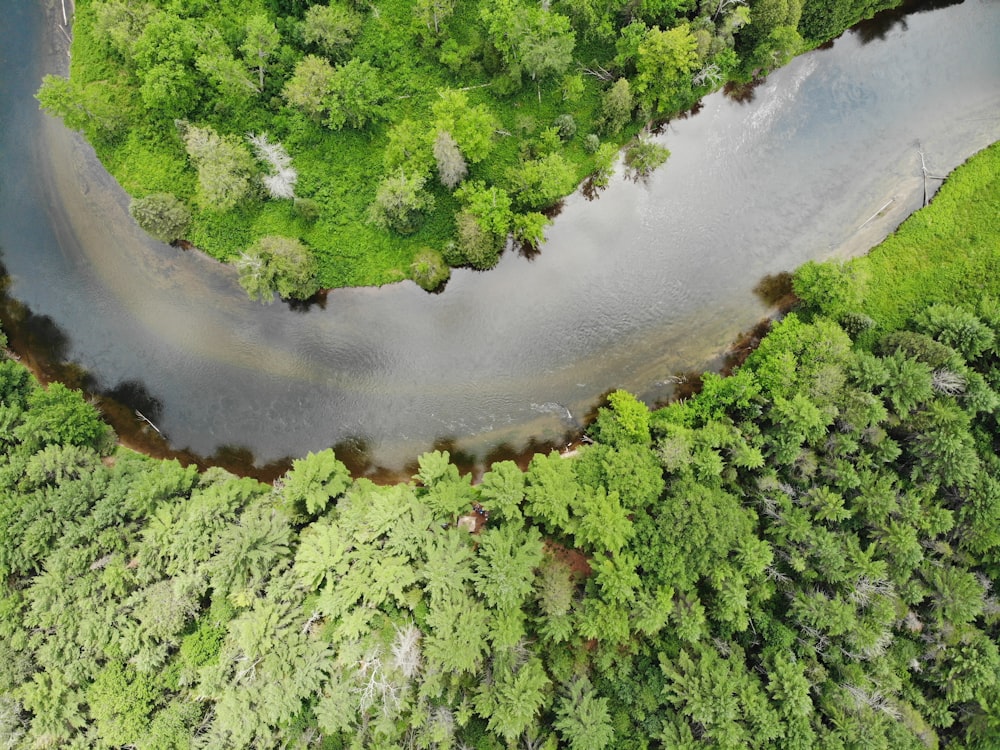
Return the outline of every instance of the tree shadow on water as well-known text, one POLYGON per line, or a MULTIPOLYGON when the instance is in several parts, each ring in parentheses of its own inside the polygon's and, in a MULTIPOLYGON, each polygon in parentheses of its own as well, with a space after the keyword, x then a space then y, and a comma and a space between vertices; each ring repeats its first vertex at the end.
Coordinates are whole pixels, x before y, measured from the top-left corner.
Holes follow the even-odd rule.
POLYGON ((851 33, 864 45, 877 41, 883 41, 893 31, 898 28, 902 31, 907 31, 907 16, 917 13, 926 12, 947 8, 953 5, 961 4, 964 0, 908 0, 897 7, 884 10, 869 19, 860 22, 850 29, 851 33))
POLYGON ((757 297, 766 305, 784 307, 794 302, 795 298, 793 288, 793 275, 788 272, 780 272, 776 274, 765 275, 752 290, 757 297))

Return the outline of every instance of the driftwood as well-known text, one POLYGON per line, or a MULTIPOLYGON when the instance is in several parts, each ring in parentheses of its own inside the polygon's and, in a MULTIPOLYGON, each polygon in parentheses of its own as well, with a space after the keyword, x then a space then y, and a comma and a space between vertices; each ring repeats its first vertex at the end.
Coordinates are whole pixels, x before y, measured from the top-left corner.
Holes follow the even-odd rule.
POLYGON ((155 430, 155 431, 162 436, 163 433, 160 430, 154 423, 138 410, 136 408, 135 412, 136 416, 155 430))
POLYGON ((946 178, 929 174, 926 164, 924 152, 920 149, 917 150, 920 156, 923 179, 923 205, 926 206, 929 202, 928 197, 927 182, 928 178, 939 180, 943 180, 946 178))
POLYGON ((892 198, 875 212, 872 216, 867 219, 863 224, 858 227, 858 231, 863 228, 874 219, 880 215, 885 209, 895 201, 895 198, 892 198))

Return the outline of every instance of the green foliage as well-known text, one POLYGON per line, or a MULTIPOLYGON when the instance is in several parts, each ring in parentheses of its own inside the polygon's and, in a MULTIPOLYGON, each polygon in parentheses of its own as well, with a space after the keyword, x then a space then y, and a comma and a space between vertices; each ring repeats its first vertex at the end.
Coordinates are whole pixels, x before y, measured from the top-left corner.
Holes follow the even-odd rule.
POLYGON ((493 132, 496 126, 495 117, 485 105, 470 103, 468 95, 463 91, 447 89, 438 92, 438 99, 431 105, 431 112, 434 129, 438 132, 444 131, 451 135, 463 155, 473 164, 483 161, 489 154, 493 146, 493 132))
POLYGON ((384 179, 377 190, 374 202, 369 206, 367 220, 374 225, 384 229, 391 229, 402 234, 411 234, 419 227, 423 213, 434 206, 434 197, 424 190, 425 178, 420 176, 410 177, 401 171, 397 174, 384 179))
POLYGON ((353 58, 346 63, 334 69, 333 74, 329 77, 323 103, 326 113, 325 124, 336 131, 344 127, 361 128, 381 116, 381 105, 385 98, 385 86, 381 83, 379 71, 367 61, 353 58))
POLYGON ((689 76, 698 64, 697 42, 686 23, 667 30, 661 30, 657 25, 648 30, 636 48, 635 66, 637 73, 634 82, 634 89, 641 103, 649 112, 662 114, 677 106, 690 86, 689 76))
POLYGON ((110 662, 97 676, 86 694, 91 715, 96 722, 98 735, 107 745, 114 746, 133 744, 147 733, 149 726, 149 716, 156 697, 155 685, 149 675, 138 674, 116 662, 110 662))
POLYGON ((252 179, 255 173, 255 164, 249 150, 241 140, 231 135, 221 136, 211 127, 202 128, 186 123, 179 123, 186 150, 198 173, 198 199, 203 208, 223 212, 231 209, 251 196, 253 185, 252 179))
POLYGON ((640 139, 626 147, 624 161, 628 173, 636 179, 647 179, 654 170, 666 162, 670 154, 669 150, 664 147, 649 140, 640 139))
MULTIPOLYGON (((996 733, 1000 665, 994 592, 1000 559, 995 338, 1000 318, 994 303, 940 298, 935 292, 902 330, 894 327, 895 306, 854 342, 829 318, 787 315, 733 377, 705 376, 702 393, 651 414, 634 396, 615 391, 578 456, 535 455, 524 473, 512 462, 497 462, 474 486, 441 450, 423 455, 412 481, 386 486, 350 477, 331 451, 308 455, 272 488, 213 468, 202 473, 119 450, 105 463, 94 448, 110 449, 108 434, 78 394, 56 384, 42 390, 15 362, 0 362, 0 574, 0 738, 13 747, 278 747, 321 741, 332 747, 473 746, 837 748, 991 747, 996 733)), ((847 272, 844 284, 871 284, 872 275, 847 272)), ((833 287, 818 305, 837 304, 833 287)), ((641 12, 672 12, 665 4, 641 12)), ((470 199, 492 194, 484 185, 470 199)))
POLYGON ((191 222, 191 213, 187 206, 170 193, 158 193, 141 198, 133 199, 129 206, 129 213, 142 229, 155 238, 167 243, 183 238, 191 222))
POLYGON ((479 486, 480 500, 484 506, 504 520, 517 523, 522 517, 521 504, 524 498, 525 476, 513 461, 501 461, 493 464, 490 470, 485 473, 479 486))
POLYGON ((310 453, 304 458, 293 461, 291 470, 286 474, 282 483, 282 501, 297 514, 304 513, 313 517, 323 513, 330 501, 338 498, 347 490, 351 483, 350 475, 343 463, 336 459, 333 450, 329 449, 318 453, 310 453))
POLYGON ((361 29, 364 17, 354 9, 338 3, 327 5, 313 5, 308 8, 303 19, 302 34, 303 40, 308 44, 314 44, 327 55, 336 55, 348 47, 361 29))
POLYGON ((852 290, 845 267, 832 262, 822 263, 810 261, 796 269, 793 280, 793 288, 796 295, 804 302, 832 319, 837 320, 857 306, 857 300, 853 298, 852 290))
POLYGON ((607 706, 608 699, 595 696, 590 680, 582 679, 571 684, 566 696, 561 700, 554 725, 560 732, 572 750, 602 750, 610 745, 615 736, 607 706))
POLYGON ((481 9, 481 15, 488 29, 491 41, 502 57, 506 66, 518 76, 521 68, 534 80, 563 74, 572 60, 575 37, 567 17, 546 8, 530 6, 526 7, 520 6, 510 0, 502 2, 489 4, 481 9))
POLYGON ((620 78, 603 94, 602 101, 600 125, 603 132, 613 136, 620 132, 632 119, 635 104, 630 84, 628 78, 620 78))
MULTIPOLYGON (((171 193, 193 212, 183 237, 221 261, 232 262, 263 236, 298 237, 313 250, 321 287, 378 285, 405 279, 418 254, 428 248, 443 254, 450 265, 492 268, 513 229, 516 241, 531 246, 543 241, 543 223, 537 211, 553 206, 591 173, 595 188, 607 184, 615 151, 635 135, 633 112, 668 116, 691 107, 697 95, 780 60, 803 46, 795 30, 802 7, 794 0, 696 5, 692 0, 644 0, 635 3, 562 0, 551 7, 512 0, 491 3, 421 0, 408 4, 393 0, 372 10, 355 3, 235 2, 180 4, 94 0, 80 5, 75 16, 70 80, 47 77, 38 95, 44 107, 87 135, 119 182, 135 197, 171 193), (402 173, 412 180, 429 179, 434 168, 449 190, 469 180, 513 198, 521 220, 507 215, 500 228, 479 208, 429 189, 436 201, 389 221, 364 222, 379 189, 402 173), (265 173, 247 156, 242 137, 248 130, 280 138, 295 166, 296 184, 274 182, 284 171, 265 173), (294 199, 295 206, 279 207, 259 199, 268 195, 294 199), (169 124, 181 118, 191 125, 179 140, 169 124), (594 137, 599 131, 609 142, 599 155, 594 137), (190 149, 194 133, 202 133, 203 148, 190 149), (434 145, 444 131, 453 142, 434 145)), ((180 228, 152 229, 161 238, 178 239, 180 228)))
POLYGON ((259 239, 254 245, 241 255, 237 262, 240 283, 251 299, 266 303, 272 303, 274 292, 287 299, 306 299, 318 291, 315 259, 301 242, 294 238, 275 236, 266 236, 259 239))
POLYGON ((608 396, 608 408, 602 407, 598 410, 598 417, 595 428, 595 437, 601 442, 614 447, 633 443, 641 445, 648 445, 650 441, 650 417, 648 408, 628 391, 616 390, 608 396))
POLYGON ((554 451, 547 455, 538 454, 533 457, 526 472, 525 507, 528 512, 551 533, 559 533, 573 530, 570 522, 571 510, 578 493, 572 463, 563 459, 554 451))
POLYGON ((552 152, 540 158, 526 161, 508 171, 507 178, 515 204, 521 209, 541 209, 551 207, 575 187, 576 175, 571 165, 559 152, 552 152))
POLYGON ((440 252, 428 249, 418 254, 410 265, 410 276, 419 286, 427 291, 434 291, 443 287, 450 277, 450 269, 440 252))
POLYGON ((56 382, 45 388, 36 388, 28 394, 27 403, 30 410, 14 433, 29 446, 40 447, 53 444, 67 444, 75 446, 85 446, 107 452, 112 435, 110 428, 101 421, 95 409, 83 400, 82 394, 56 382))
POLYGON ((318 121, 328 109, 328 98, 333 90, 335 70, 326 59, 316 55, 307 55, 296 64, 293 75, 286 81, 282 94, 288 103, 318 121))
POLYGON ((56 75, 46 75, 36 96, 43 110, 55 116, 62 118, 67 127, 80 131, 91 132, 104 139, 113 139, 124 125, 120 111, 108 98, 106 90, 98 84, 80 85, 71 80, 56 75))

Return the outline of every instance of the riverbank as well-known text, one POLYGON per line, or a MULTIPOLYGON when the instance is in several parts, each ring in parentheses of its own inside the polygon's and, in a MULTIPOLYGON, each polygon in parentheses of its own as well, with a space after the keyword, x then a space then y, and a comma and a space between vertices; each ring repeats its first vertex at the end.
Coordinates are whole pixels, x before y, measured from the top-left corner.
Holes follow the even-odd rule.
POLYGON ((883 323, 888 329, 899 327, 925 307, 936 302, 968 303, 985 295, 1000 299, 1000 191, 1000 145, 999 141, 971 157, 967 162, 948 175, 928 207, 913 214, 889 237, 869 254, 848 264, 847 275, 851 285, 849 294, 860 302, 860 311, 883 323))
MULTIPOLYGON (((843 293, 859 301, 860 312, 898 327, 920 309, 936 301, 951 299, 967 300, 985 293, 1000 298, 1000 278, 994 272, 1000 261, 1000 141, 971 157, 947 177, 930 205, 911 215, 885 240, 859 257, 858 232, 832 254, 834 264, 849 258, 843 279, 851 286, 843 293)), ((214 466, 270 483, 290 469, 292 457, 258 466, 252 453, 243 447, 223 448, 208 457, 170 447, 169 439, 138 415, 143 407, 155 417, 158 406, 145 396, 122 389, 116 394, 96 389, 93 379, 78 366, 61 360, 63 353, 43 345, 50 337, 37 335, 46 324, 10 298, 1 299, 0 309, 13 351, 41 383, 60 382, 83 391, 117 433, 121 446, 155 458, 174 459, 202 470, 214 466)), ((511 460, 525 470, 535 454, 553 451, 571 452, 580 446, 598 412, 596 407, 582 418, 582 427, 551 441, 533 441, 520 450, 496 450, 484 460, 465 453, 455 444, 439 443, 435 448, 448 451, 462 472, 480 476, 493 462, 511 460)), ((734 340, 716 360, 715 370, 729 375, 757 348, 771 325, 801 302, 791 292, 791 276, 776 279, 763 294, 771 306, 759 324, 734 340)), ((406 480, 417 471, 416 462, 400 471, 378 466, 349 442, 334 449, 355 478, 366 477, 384 486, 406 480)), ((676 381, 672 400, 691 397, 700 391, 700 373, 687 373, 676 381)))

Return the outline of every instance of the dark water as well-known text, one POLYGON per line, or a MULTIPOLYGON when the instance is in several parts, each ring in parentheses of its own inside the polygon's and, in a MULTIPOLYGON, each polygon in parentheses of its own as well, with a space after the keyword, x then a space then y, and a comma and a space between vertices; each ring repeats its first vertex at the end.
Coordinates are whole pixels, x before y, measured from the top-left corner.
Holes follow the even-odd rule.
POLYGON ((618 180, 594 202, 571 196, 535 259, 509 254, 490 273, 456 272, 443 295, 428 295, 412 284, 330 292, 324 308, 301 312, 280 304, 264 308, 245 299, 233 271, 195 252, 184 252, 147 240, 128 219, 125 197, 79 138, 39 112, 32 96, 42 76, 67 64, 60 13, 47 19, 41 4, 0 0, 5 32, 0 85, 0 248, 14 297, 59 345, 58 356, 85 369, 95 390, 116 391, 130 406, 144 407, 175 447, 261 464, 337 444, 362 462, 397 469, 436 444, 478 459, 565 439, 610 388, 625 387, 654 402, 671 394, 678 374, 714 365, 729 343, 767 312, 754 287, 810 259, 863 252, 893 230, 923 200, 918 150, 923 149, 931 172, 943 174, 1000 136, 1000 2, 980 0, 877 21, 776 72, 742 104, 717 94, 706 99, 698 114, 667 126, 659 139, 673 152, 669 163, 644 185, 618 180))

